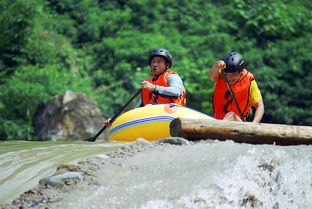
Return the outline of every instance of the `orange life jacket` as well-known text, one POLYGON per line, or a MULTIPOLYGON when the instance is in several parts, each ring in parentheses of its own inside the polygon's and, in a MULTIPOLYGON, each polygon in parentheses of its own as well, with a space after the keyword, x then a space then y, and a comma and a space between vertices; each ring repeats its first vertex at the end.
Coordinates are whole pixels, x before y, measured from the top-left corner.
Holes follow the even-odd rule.
MULTIPOLYGON (((184 88, 181 95, 177 97, 160 94, 158 92, 154 91, 153 92, 146 90, 142 90, 142 105, 144 106, 148 104, 157 104, 170 103, 174 103, 182 106, 186 106, 186 92, 184 88)), ((168 87, 168 76, 172 74, 177 74, 174 72, 170 71, 166 71, 157 77, 153 76, 147 79, 147 81, 148 81, 155 85, 163 86, 168 87)))
MULTIPOLYGON (((233 112, 237 115, 240 116, 240 115, 236 107, 232 97, 224 79, 223 76, 220 76, 215 86, 213 97, 213 101, 214 117, 217 119, 223 119, 225 115, 229 112, 233 112)), ((239 81, 231 85, 231 88, 234 94, 237 101, 239 107, 245 120, 248 114, 248 113, 252 106, 249 101, 249 97, 251 81, 254 80, 254 76, 249 72, 245 69, 243 69, 242 74, 239 81)))

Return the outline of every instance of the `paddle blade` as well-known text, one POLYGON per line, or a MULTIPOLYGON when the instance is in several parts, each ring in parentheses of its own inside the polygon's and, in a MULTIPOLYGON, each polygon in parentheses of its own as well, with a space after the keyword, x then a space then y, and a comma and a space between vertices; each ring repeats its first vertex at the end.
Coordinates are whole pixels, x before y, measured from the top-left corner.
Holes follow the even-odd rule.
POLYGON ((91 142, 95 142, 96 141, 96 137, 94 136, 89 138, 88 138, 83 141, 91 142))

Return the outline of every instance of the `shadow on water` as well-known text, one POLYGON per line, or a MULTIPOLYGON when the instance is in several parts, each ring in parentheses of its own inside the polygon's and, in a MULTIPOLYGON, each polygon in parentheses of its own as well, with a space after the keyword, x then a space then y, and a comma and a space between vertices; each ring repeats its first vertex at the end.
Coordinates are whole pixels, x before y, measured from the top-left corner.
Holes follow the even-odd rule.
POLYGON ((8 142, 0 142, 0 203, 8 203, 17 197, 22 193, 32 188, 37 185, 40 179, 50 176, 55 172, 58 165, 65 163, 75 163, 87 157, 110 152, 124 145, 124 143, 98 143, 76 142, 54 142, 48 141, 44 142, 40 141, 12 141, 8 142))

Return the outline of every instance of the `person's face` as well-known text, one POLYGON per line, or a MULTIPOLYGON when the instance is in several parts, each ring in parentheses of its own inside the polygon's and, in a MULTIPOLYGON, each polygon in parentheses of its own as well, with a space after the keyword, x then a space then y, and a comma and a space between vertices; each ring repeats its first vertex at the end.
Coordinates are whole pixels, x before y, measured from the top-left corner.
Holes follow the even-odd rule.
POLYGON ((226 77, 231 85, 232 84, 233 84, 239 81, 240 77, 242 72, 234 72, 232 73, 226 73, 226 77))
POLYGON ((166 69, 167 69, 168 62, 167 64, 165 59, 161 56, 156 56, 152 58, 150 67, 151 69, 152 74, 155 75, 159 75, 166 69))

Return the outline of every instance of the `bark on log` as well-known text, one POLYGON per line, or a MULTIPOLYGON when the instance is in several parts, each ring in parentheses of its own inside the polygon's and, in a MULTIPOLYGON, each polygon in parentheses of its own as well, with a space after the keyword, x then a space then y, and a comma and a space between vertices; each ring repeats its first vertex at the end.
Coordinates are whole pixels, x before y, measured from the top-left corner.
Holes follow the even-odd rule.
POLYGON ((249 122, 238 122, 217 120, 197 119, 191 119, 175 118, 170 124, 170 134, 174 137, 182 137, 191 140, 211 139, 226 140, 230 139, 236 142, 256 144, 266 144, 289 145, 312 144, 312 126, 298 126, 290 125, 272 124, 260 123, 260 124, 249 122))

